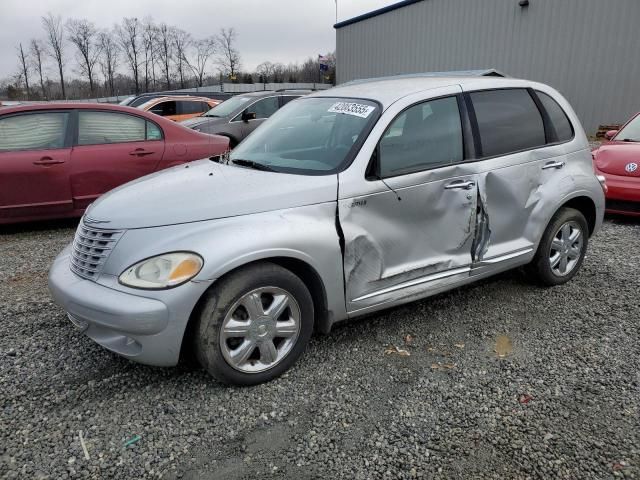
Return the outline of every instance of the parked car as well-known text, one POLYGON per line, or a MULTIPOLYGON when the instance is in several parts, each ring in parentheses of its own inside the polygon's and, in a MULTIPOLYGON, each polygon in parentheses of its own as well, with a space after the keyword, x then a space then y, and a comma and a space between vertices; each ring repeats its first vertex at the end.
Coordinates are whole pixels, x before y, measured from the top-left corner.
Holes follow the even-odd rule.
POLYGON ((594 166, 598 174, 602 175, 606 180, 607 189, 606 198, 606 212, 634 216, 640 216, 640 112, 618 130, 610 130, 604 135, 608 141, 593 151, 594 166))
POLYGON ((142 178, 95 201, 77 230, 74 242, 56 258, 49 276, 50 292, 80 330, 103 346, 130 359, 153 365, 175 365, 181 353, 192 351, 211 375, 224 382, 247 385, 271 380, 289 368, 302 353, 314 329, 326 333, 337 322, 433 295, 525 264, 533 279, 549 287, 567 282, 581 269, 589 238, 601 227, 604 209, 604 191, 593 170, 587 139, 574 111, 560 93, 542 84, 512 78, 394 78, 336 88, 289 103, 220 162, 204 160, 182 169, 142 178))
POLYGON ((182 96, 165 96, 163 97, 158 97, 148 100, 137 107, 142 110, 147 111, 174 121, 181 121, 200 116, 220 103, 220 101, 204 97, 182 96))
POLYGON ((226 100, 201 116, 181 122, 184 126, 205 133, 227 136, 230 140, 230 148, 234 148, 242 140, 279 109, 291 101, 309 93, 311 90, 285 90, 283 91, 264 91, 241 94, 226 100))
POLYGON ((100 195, 131 180, 165 168, 222 153, 228 148, 228 138, 200 134, 161 117, 132 108, 106 104, 48 103, 44 104, 3 108, 0 112, 0 224, 45 219, 80 216, 86 207, 100 195))

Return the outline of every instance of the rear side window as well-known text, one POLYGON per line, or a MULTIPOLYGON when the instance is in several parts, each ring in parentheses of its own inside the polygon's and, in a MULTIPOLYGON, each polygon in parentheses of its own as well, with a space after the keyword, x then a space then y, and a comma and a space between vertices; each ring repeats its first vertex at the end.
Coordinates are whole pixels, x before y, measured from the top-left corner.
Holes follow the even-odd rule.
POLYGON ((379 158, 380 176, 385 177, 395 176, 462 161, 463 157, 463 137, 458 105, 456 97, 451 97, 426 102, 415 105, 402 112, 388 127, 379 144, 379 158))
POLYGON ((151 140, 161 140, 163 137, 162 132, 159 127, 155 124, 147 120, 146 125, 146 140, 150 141, 151 140))
POLYGON ((299 96, 290 96, 286 95, 288 96, 282 96, 280 97, 282 106, 286 105, 286 104, 295 99, 300 98, 299 96))
POLYGON ((108 112, 84 112, 80 111, 78 115, 78 145, 83 145, 106 144, 142 141, 146 140, 147 122, 142 118, 124 114, 108 112))
POLYGON ((204 111, 202 107, 202 102, 194 101, 178 101, 178 114, 194 114, 201 113, 204 111))
POLYGON ((506 89, 486 91, 472 92, 470 96, 478 124, 483 157, 502 155, 545 145, 545 133, 542 117, 533 99, 526 89, 506 89))
POLYGON ((68 113, 58 112, 46 112, 44 113, 33 113, 11 116, 0 119, 0 151, 37 150, 64 148, 65 138, 68 117, 68 113))
POLYGON ((549 117, 552 129, 550 141, 553 142, 564 142, 572 139, 574 134, 573 128, 565 112, 555 100, 548 95, 539 91, 535 91, 538 97, 549 117))

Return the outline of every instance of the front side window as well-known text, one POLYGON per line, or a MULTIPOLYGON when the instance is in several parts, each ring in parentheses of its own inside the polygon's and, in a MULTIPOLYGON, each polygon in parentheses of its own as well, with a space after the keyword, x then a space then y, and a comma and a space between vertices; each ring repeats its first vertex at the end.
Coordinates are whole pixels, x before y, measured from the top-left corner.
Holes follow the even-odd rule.
POLYGON ((380 177, 389 177, 413 172, 463 161, 463 138, 458 103, 456 97, 450 97, 426 102, 415 105, 402 112, 389 126, 379 143, 378 157, 380 177))
POLYGON ((573 137, 573 128, 565 112, 553 98, 543 92, 535 91, 538 97, 549 117, 553 131, 551 141, 554 142, 563 142, 571 140, 573 137))
POLYGON ((152 113, 162 116, 172 116, 177 114, 177 101, 164 101, 153 106, 149 111, 152 113))
POLYGON ((65 144, 65 137, 69 114, 64 112, 44 112, 42 113, 28 113, 0 118, 0 151, 36 150, 55 149, 63 148, 65 144))
POLYGON ((263 119, 268 118, 274 113, 278 110, 279 106, 277 97, 268 97, 257 102, 249 107, 248 108, 248 112, 255 112, 256 116, 256 119, 263 119))
POLYGON ((640 142, 640 114, 626 124, 619 132, 615 137, 616 141, 617 140, 636 142, 640 142))
POLYGON ((351 153, 364 138, 379 115, 379 106, 370 100, 317 97, 315 98, 303 98, 282 108, 231 152, 230 161, 240 164, 249 162, 261 168, 284 172, 304 174, 325 174, 339 170, 351 153))
POLYGON ((142 118, 130 115, 110 112, 104 112, 80 111, 78 114, 78 145, 107 144, 140 141, 144 141, 146 137, 147 122, 142 118))
POLYGON ((546 145, 543 119, 533 99, 526 89, 504 89, 500 90, 481 91, 469 93, 475 112, 481 141, 482 153, 483 157, 501 155, 546 145))

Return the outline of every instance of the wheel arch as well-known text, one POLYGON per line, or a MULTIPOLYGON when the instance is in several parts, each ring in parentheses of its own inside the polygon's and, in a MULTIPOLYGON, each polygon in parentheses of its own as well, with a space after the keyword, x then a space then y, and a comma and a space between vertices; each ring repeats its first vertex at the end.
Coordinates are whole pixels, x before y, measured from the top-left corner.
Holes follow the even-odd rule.
POLYGON ((597 223, 597 210, 595 202, 589 196, 583 195, 579 195, 566 200, 556 211, 556 212, 563 208, 572 208, 578 210, 585 216, 589 229, 589 237, 594 233, 597 223))
POLYGON ((194 333, 194 328, 208 292, 213 289, 223 280, 233 273, 260 263, 272 263, 288 270, 300 278, 308 289, 313 300, 314 312, 314 330, 325 334, 329 333, 332 323, 332 316, 328 309, 328 302, 326 289, 323 280, 316 268, 302 259, 291 256, 278 255, 260 258, 234 265, 228 269, 203 292, 193 309, 187 323, 181 343, 180 354, 181 359, 189 355, 192 349, 192 341, 194 333))

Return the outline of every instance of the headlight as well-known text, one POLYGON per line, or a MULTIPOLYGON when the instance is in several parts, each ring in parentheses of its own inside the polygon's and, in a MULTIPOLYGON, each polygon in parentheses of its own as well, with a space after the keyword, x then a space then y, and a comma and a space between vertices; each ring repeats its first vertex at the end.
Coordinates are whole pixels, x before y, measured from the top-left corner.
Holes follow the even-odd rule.
POLYGON ((133 265, 126 269, 119 277, 119 282, 124 285, 136 288, 147 289, 165 289, 174 287, 186 282, 196 276, 200 271, 204 263, 202 258, 198 254, 187 252, 174 252, 161 255, 144 260, 133 265))

